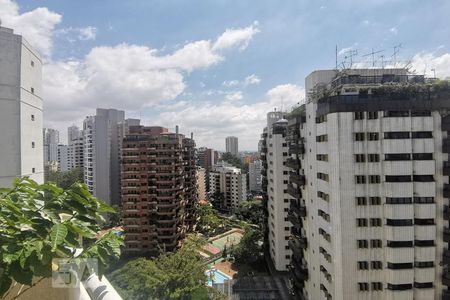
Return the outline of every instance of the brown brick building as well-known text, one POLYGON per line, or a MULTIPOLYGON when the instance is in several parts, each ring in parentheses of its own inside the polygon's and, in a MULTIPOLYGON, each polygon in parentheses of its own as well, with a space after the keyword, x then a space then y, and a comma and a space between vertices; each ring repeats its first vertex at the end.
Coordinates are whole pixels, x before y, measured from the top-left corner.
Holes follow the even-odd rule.
POLYGON ((177 133, 169 133, 166 128, 157 127, 132 126, 123 141, 122 158, 122 206, 125 236, 125 253, 130 254, 153 254, 160 248, 172 252, 186 233, 195 227, 196 218, 194 209, 197 201, 195 155, 195 143, 193 139, 177 133))

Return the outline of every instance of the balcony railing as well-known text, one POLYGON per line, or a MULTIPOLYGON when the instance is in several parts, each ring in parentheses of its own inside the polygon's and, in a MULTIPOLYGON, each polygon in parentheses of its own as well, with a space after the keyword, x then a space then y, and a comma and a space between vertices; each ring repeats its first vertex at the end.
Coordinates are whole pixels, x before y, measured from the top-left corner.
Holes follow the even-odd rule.
POLYGON ((292 184, 288 184, 287 189, 288 194, 297 199, 300 199, 301 197, 301 193, 299 189, 300 188, 295 188, 292 184))
POLYGON ((305 152, 305 147, 303 143, 299 143, 301 144, 291 144, 289 147, 289 154, 304 154, 305 152))
POLYGON ((298 185, 298 186, 302 186, 305 185, 305 177, 304 175, 300 175, 292 172, 290 174, 289 180, 290 178, 290 182, 292 182, 298 185))
POLYGON ((450 250, 445 249, 443 252, 443 263, 449 265, 450 263, 450 250))
POLYGON ((443 168, 443 175, 445 176, 449 176, 450 174, 450 162, 446 161, 445 163, 444 161, 443 168))
POLYGON ((444 184, 443 195, 446 198, 450 198, 450 184, 444 184))
POLYGON ((443 238, 444 242, 449 243, 450 243, 450 229, 446 227, 445 226, 443 234, 443 238))
POLYGON ((290 158, 286 160, 286 166, 292 169, 298 170, 299 168, 300 170, 301 165, 300 161, 297 159, 290 158))
POLYGON ((290 208, 290 212, 293 214, 298 218, 302 217, 306 217, 306 207, 302 205, 299 205, 294 202, 291 202, 290 208))
POLYGON ((442 275, 442 284, 447 286, 450 287, 450 273, 449 273, 445 271, 444 271, 442 275))

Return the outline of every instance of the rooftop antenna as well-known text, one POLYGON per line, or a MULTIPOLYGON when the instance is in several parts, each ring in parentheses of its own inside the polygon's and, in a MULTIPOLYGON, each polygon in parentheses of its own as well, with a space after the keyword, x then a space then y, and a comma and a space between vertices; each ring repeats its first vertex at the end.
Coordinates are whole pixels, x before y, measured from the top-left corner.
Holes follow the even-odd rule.
POLYGON ((395 45, 393 49, 394 49, 393 51, 393 55, 390 57, 393 57, 394 65, 398 64, 397 63, 397 56, 399 52, 402 47, 402 44, 400 43, 396 45, 395 45))
POLYGON ((385 65, 384 57, 386 56, 383 55, 378 56, 381 58, 381 66, 383 70, 384 68, 384 63, 385 65))
MULTIPOLYGON (((349 58, 350 60, 350 64, 349 69, 351 69, 353 64, 353 57, 357 56, 358 55, 358 51, 355 49, 353 50, 349 50, 345 52, 346 56, 345 54, 344 59, 345 59, 349 58)), ((345 67, 345 64, 344 65, 345 67)))
POLYGON ((433 72, 433 79, 436 79, 436 69, 434 68, 430 70, 433 72))
POLYGON ((364 55, 363 56, 363 57, 372 56, 372 67, 375 67, 375 54, 377 54, 383 52, 384 52, 384 50, 374 51, 373 47, 371 52, 364 55))
POLYGON ((337 71, 338 68, 338 47, 336 43, 335 52, 335 67, 337 71))

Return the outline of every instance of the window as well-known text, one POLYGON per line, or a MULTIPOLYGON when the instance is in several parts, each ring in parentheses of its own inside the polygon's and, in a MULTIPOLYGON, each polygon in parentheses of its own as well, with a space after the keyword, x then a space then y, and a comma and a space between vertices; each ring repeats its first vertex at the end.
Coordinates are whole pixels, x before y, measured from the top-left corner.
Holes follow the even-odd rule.
POLYGON ((396 248, 400 248, 413 247, 413 241, 387 241, 387 247, 396 248))
POLYGON ((386 178, 386 182, 411 182, 411 176, 409 175, 404 175, 392 176, 387 175, 386 178))
POLYGON ((32 68, 33 66, 34 68, 34 61, 32 59, 30 63, 32 68))
POLYGON ((394 154, 385 154, 385 160, 388 161, 402 161, 409 160, 411 159, 411 155, 408 153, 396 153, 394 154))
POLYGON ((387 197, 386 200, 386 204, 411 204, 412 202, 412 198, 410 197, 387 197))
POLYGON ((325 115, 321 115, 323 116, 316 117, 316 123, 322 123, 327 121, 327 116, 325 115))
POLYGON ((426 282, 424 283, 414 282, 414 287, 417 288, 433 288, 433 282, 426 282))
POLYGON ((355 178, 356 184, 365 184, 366 182, 366 176, 362 175, 356 175, 355 178))
POLYGON ((32 148, 35 148, 35 142, 34 141, 32 142, 31 143, 32 148))
POLYGON ((379 140, 379 133, 375 132, 369 132, 368 134, 367 132, 368 140, 370 141, 374 141, 379 140))
POLYGON ((413 175, 413 181, 418 182, 434 182, 434 178, 433 175, 413 175))
POLYGON ((384 135, 384 139, 409 139, 410 137, 410 132, 402 131, 398 132, 385 132, 384 135))
POLYGON ((370 221, 370 226, 373 227, 378 227, 382 226, 382 222, 381 218, 371 218, 370 221))
POLYGON ((433 153, 413 153, 412 155, 412 159, 415 160, 433 160, 433 153))
POLYGON ((358 248, 368 248, 368 241, 366 240, 357 240, 357 244, 358 248))
POLYGON ((322 180, 327 181, 329 180, 329 178, 328 174, 322 173, 317 173, 317 178, 322 180))
POLYGON ((415 262, 415 264, 414 264, 416 268, 433 268, 434 266, 434 262, 432 261, 428 261, 426 262, 415 262))
POLYGON ((359 163, 364 162, 365 162, 365 154, 355 154, 355 162, 359 163))
POLYGON ((31 87, 31 93, 34 94, 34 89, 35 88, 31 87))
POLYGON ((392 263, 388 262, 387 264, 387 268, 390 269, 412 269, 413 267, 413 263, 392 263))
POLYGON ((382 240, 378 239, 372 239, 371 241, 370 239, 371 248, 381 248, 382 246, 382 240))
POLYGON ((374 282, 370 283, 372 284, 372 290, 374 291, 378 291, 383 290, 383 286, 382 282, 374 282))
POLYGON ((382 262, 380 261, 371 261, 371 269, 377 270, 382 269, 382 262))
POLYGON ((431 111, 427 111, 423 110, 425 111, 411 111, 411 117, 427 116, 431 116, 431 111))
POLYGON ((35 121, 35 117, 33 113, 31 116, 31 121, 35 121))
POLYGON ((372 205, 381 205, 381 197, 369 197, 369 204, 372 205))
POLYGON ((356 111, 358 112, 354 112, 354 119, 356 120, 360 120, 364 119, 364 112, 362 111, 356 111))
POLYGON ((379 162, 380 160, 379 154, 368 154, 368 161, 371 162, 379 162))
POLYGON ((367 227, 368 224, 367 219, 363 218, 357 218, 357 227, 367 227))
POLYGON ((369 289, 369 283, 361 282, 358 283, 359 291, 368 291, 369 289))
POLYGON ((317 154, 316 157, 317 160, 322 161, 328 161, 328 154, 317 154))
POLYGON ((420 247, 434 247, 435 245, 434 240, 415 240, 414 243, 415 246, 420 247))
POLYGON ((358 132, 356 133, 355 134, 355 141, 364 141, 365 139, 365 133, 363 132, 358 132))
POLYGON ((367 198, 365 197, 356 197, 356 199, 357 205, 361 206, 363 205, 367 205, 367 198))
POLYGON ((420 204, 433 203, 434 203, 434 197, 414 197, 414 203, 420 204))
POLYGON ((370 175, 368 176, 369 178, 369 183, 371 184, 380 183, 381 179, 380 181, 380 176, 378 175, 370 175))
POLYGON ((414 224, 417 225, 435 225, 435 220, 433 218, 429 218, 423 219, 415 218, 414 220, 414 224))
POLYGON ((376 111, 370 111, 367 113, 368 119, 378 119, 378 112, 376 111))
POLYGON ((358 270, 367 270, 369 269, 369 265, 367 261, 359 261, 357 262, 358 268, 358 270))
POLYGON ((391 226, 412 226, 413 224, 412 219, 386 219, 386 225, 391 226))
POLYGON ((322 135, 316 136, 316 142, 324 142, 328 141, 328 138, 327 134, 322 135))
POLYGON ((420 131, 416 132, 412 132, 412 136, 413 140, 415 138, 432 138, 433 136, 431 131, 420 131))
POLYGON ((35 168, 32 168, 32 173, 35 173, 35 168))
POLYGON ((408 117, 409 115, 409 111, 384 111, 384 117, 408 117))

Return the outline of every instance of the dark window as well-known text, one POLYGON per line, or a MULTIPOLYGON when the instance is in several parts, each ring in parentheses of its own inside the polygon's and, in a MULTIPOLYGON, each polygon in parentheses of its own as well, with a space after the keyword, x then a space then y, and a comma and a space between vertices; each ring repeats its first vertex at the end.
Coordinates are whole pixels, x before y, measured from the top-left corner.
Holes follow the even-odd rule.
POLYGON ((424 283, 414 282, 414 287, 417 288, 433 288, 433 282, 428 282, 424 283))
POLYGON ((380 181, 380 176, 378 175, 369 175, 369 183, 373 184, 376 183, 380 183, 381 179, 380 181))
POLYGON ((387 268, 390 269, 412 269, 413 267, 413 263, 392 263, 388 262, 387 264, 387 268))
POLYGON ((364 119, 364 112, 362 111, 356 111, 358 112, 354 112, 354 119, 356 120, 360 120, 364 119))
POLYGON ((434 203, 434 197, 414 197, 414 203, 424 204, 429 203, 434 203))
POLYGON ((388 283, 387 285, 387 289, 392 290, 407 290, 412 289, 413 284, 392 284, 388 283))
POLYGON ((372 261, 371 264, 371 269, 382 269, 382 262, 380 261, 372 261))
POLYGON ((358 283, 359 291, 368 291, 369 289, 369 283, 364 282, 360 282, 358 283))
POLYGON ((358 266, 358 270, 367 270, 369 269, 369 265, 367 261, 359 261, 357 262, 358 266))
POLYGON ((356 183, 359 184, 365 184, 366 182, 366 176, 362 175, 356 175, 355 178, 356 183))
POLYGON ((367 205, 367 198, 365 197, 356 197, 356 199, 357 205, 361 206, 363 205, 367 205))
POLYGON ((355 154, 355 162, 359 163, 364 162, 365 162, 365 154, 355 154))
POLYGON ((378 227, 382 226, 382 222, 381 218, 371 218, 370 221, 370 226, 373 227, 378 227))
POLYGON ((409 139, 410 137, 410 132, 403 131, 401 132, 385 132, 384 135, 384 139, 409 139))
POLYGON ((31 66, 34 67, 34 62, 35 61, 31 60, 31 66))
POLYGON ((413 247, 413 241, 387 241, 387 246, 393 248, 400 248, 409 247, 413 247))
POLYGON ((415 267, 418 268, 433 268, 434 266, 434 262, 432 261, 429 261, 425 262, 415 262, 415 267))
POLYGON ((35 173, 35 168, 32 168, 32 173, 35 173))
POLYGON ((411 176, 409 175, 402 175, 392 176, 387 175, 386 178, 386 182, 411 182, 411 176))
POLYGON ((355 134, 355 141, 364 141, 365 139, 365 133, 363 132, 358 132, 356 133, 355 134))
POLYGON ((383 286, 382 282, 373 282, 371 283, 372 287, 373 292, 374 291, 378 291, 383 289, 383 286))
POLYGON ((35 117, 32 113, 31 117, 31 121, 35 121, 35 117))
POLYGON ((419 131, 417 132, 412 132, 411 138, 412 136, 413 140, 415 138, 432 138, 433 136, 431 131, 419 131))
POLYGON ((34 140, 31 144, 32 148, 35 148, 35 143, 34 140))
POLYGON ((328 141, 328 136, 326 134, 322 135, 316 136, 316 142, 324 142, 328 141))
POLYGON ((435 225, 435 220, 431 218, 426 219, 422 219, 416 218, 414 220, 414 224, 417 225, 435 225))
POLYGON ((387 197, 386 200, 386 204, 411 204, 412 202, 412 198, 410 197, 387 197))
POLYGON ((367 137, 369 141, 374 141, 379 140, 379 133, 375 132, 369 132, 368 134, 367 132, 367 137))
POLYGON ((381 197, 369 197, 369 204, 372 205, 381 205, 381 197))
POLYGON ((378 239, 372 239, 371 241, 370 239, 371 248, 381 248, 382 246, 382 240, 378 239))
POLYGON ((367 227, 368 224, 367 219, 363 218, 357 218, 357 226, 360 227, 367 227))
POLYGON ((434 182, 434 178, 433 175, 413 175, 413 181, 418 182, 434 182))
POLYGON ((434 240, 415 240, 414 245, 420 247, 431 247, 435 246, 434 240))
POLYGON ((376 111, 369 111, 367 114, 368 119, 378 119, 378 112, 376 111))
POLYGON ((413 224, 412 219, 386 219, 386 225, 391 226, 412 226, 413 224))
POLYGON ((317 173, 317 178, 322 180, 327 181, 329 180, 329 178, 328 174, 322 173, 317 173))
POLYGON ((431 116, 431 111, 411 111, 411 116, 414 117, 427 116, 431 116))
POLYGON ((413 153, 412 155, 412 159, 415 160, 433 160, 433 153, 413 153))
POLYGON ((384 111, 384 117, 408 117, 409 115, 409 111, 384 111))
POLYGON ((388 161, 400 161, 409 160, 411 159, 411 155, 408 153, 396 153, 394 154, 385 154, 385 160, 388 161))
POLYGON ((379 154, 368 154, 368 161, 371 162, 379 162, 380 160, 379 154))
POLYGON ((357 244, 358 248, 368 248, 368 241, 366 240, 357 240, 357 244))
POLYGON ((31 92, 33 95, 35 91, 33 87, 31 87, 31 92))

